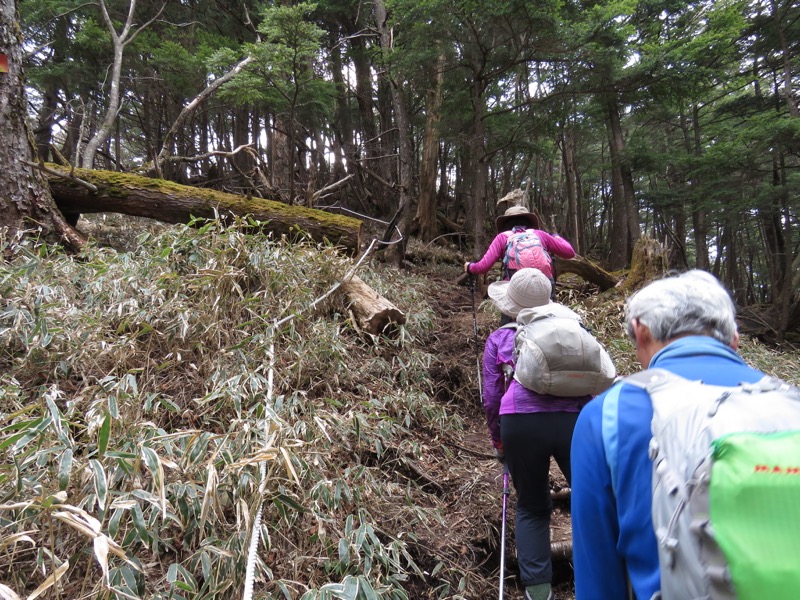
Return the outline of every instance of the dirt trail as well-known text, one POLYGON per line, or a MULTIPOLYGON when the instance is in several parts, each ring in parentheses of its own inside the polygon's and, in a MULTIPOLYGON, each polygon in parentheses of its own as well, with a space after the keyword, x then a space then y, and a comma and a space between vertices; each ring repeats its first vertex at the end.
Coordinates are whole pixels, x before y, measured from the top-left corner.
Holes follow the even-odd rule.
MULTIPOLYGON (((437 314, 436 336, 432 351, 437 360, 432 367, 432 379, 437 383, 436 398, 450 407, 450 412, 459 416, 465 424, 461 439, 442 439, 442 453, 433 453, 426 468, 443 486, 442 498, 447 504, 448 517, 446 530, 439 532, 438 544, 452 548, 450 553, 463 569, 472 563, 470 571, 478 573, 475 584, 486 589, 481 598, 496 598, 499 579, 499 545, 502 509, 502 468, 495 458, 489 441, 479 393, 478 364, 475 341, 475 321, 478 327, 478 346, 481 351, 486 338, 496 326, 496 317, 481 312, 479 292, 475 293, 476 316, 473 320, 473 305, 470 287, 454 285, 456 274, 451 281, 432 276, 430 301, 437 314)), ((551 487, 564 498, 555 500, 551 526, 552 544, 562 550, 570 545, 571 537, 567 483, 554 463, 551 472, 551 487)), ((512 491, 509 501, 506 555, 506 598, 514 600, 523 596, 518 584, 513 532, 515 495, 512 491)), ((554 560, 554 584, 557 600, 573 600, 574 596, 571 565, 571 551, 554 560)))

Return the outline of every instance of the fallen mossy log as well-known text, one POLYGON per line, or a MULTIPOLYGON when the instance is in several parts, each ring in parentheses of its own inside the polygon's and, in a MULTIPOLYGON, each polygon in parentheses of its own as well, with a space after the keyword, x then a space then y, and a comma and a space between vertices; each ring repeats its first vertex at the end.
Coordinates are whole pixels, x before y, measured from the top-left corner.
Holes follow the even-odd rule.
POLYGON ((554 263, 557 276, 567 273, 576 274, 588 282, 598 286, 601 292, 612 288, 616 286, 619 280, 614 276, 595 264, 583 257, 577 255, 571 259, 562 259, 558 257, 554 257, 554 263))
POLYGON ((319 242, 327 241, 343 248, 354 256, 360 251, 362 222, 353 218, 304 207, 292 206, 276 201, 254 198, 177 184, 169 181, 110 171, 75 169, 70 179, 70 169, 49 163, 46 175, 55 202, 65 216, 93 213, 111 212, 150 218, 169 223, 188 223, 192 217, 207 219, 227 219, 233 216, 248 216, 262 223, 263 229, 278 235, 292 236, 302 232, 319 242), (90 183, 97 191, 91 190, 73 178, 90 183))
MULTIPOLYGON (((615 287, 619 281, 615 276, 609 273, 594 263, 583 257, 577 255, 571 259, 565 259, 554 257, 554 263, 557 277, 566 273, 571 273, 579 276, 588 282, 598 286, 601 292, 615 287)), ((453 282, 456 285, 466 285, 469 281, 470 275, 465 272, 457 277, 453 282)), ((476 278, 481 279, 486 277, 479 274, 476 278)))
POLYGON ((342 292, 347 296, 348 308, 354 314, 354 323, 357 328, 373 335, 384 334, 391 334, 394 326, 404 324, 406 320, 406 315, 385 298, 380 295, 355 275, 349 280, 343 283, 341 287, 342 292))

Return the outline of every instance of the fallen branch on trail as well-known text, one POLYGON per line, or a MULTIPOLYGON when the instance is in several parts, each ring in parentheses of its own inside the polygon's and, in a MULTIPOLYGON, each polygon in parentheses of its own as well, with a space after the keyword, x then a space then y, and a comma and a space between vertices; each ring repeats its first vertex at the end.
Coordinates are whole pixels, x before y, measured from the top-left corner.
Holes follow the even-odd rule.
POLYGON ((566 561, 572 559, 572 543, 568 540, 563 542, 555 542, 551 543, 551 559, 554 561, 566 561))
MULTIPOLYGON (((615 287, 620 280, 594 263, 583 257, 577 255, 571 259, 562 259, 554 256, 554 264, 556 269, 557 277, 566 273, 572 273, 599 287, 601 292, 615 287)), ((457 277, 453 282, 456 285, 468 285, 470 275, 465 272, 457 277)), ((474 275, 479 280, 485 279, 486 275, 474 275)))
POLYGON ((617 278, 586 258, 577 255, 571 259, 562 259, 558 257, 554 257, 554 263, 557 275, 568 273, 576 274, 588 282, 598 286, 602 292, 612 288, 616 286, 619 280, 617 278))
POLYGON ((346 294, 348 302, 348 307, 352 312, 355 318, 354 325, 359 329, 373 335, 391 332, 391 328, 396 325, 403 325, 406 321, 406 315, 385 298, 380 295, 357 276, 353 276, 349 281, 343 283, 341 287, 342 292, 346 294))
POLYGON ((56 204, 65 216, 92 213, 110 212, 150 218, 169 223, 188 223, 192 217, 208 219, 220 218, 226 219, 232 216, 249 216, 262 223, 263 230, 279 235, 293 236, 302 231, 318 242, 328 241, 343 248, 354 256, 360 251, 362 221, 353 218, 304 207, 292 206, 271 200, 252 198, 201 188, 186 186, 163 180, 110 171, 75 169, 74 176, 96 187, 93 191, 69 178, 70 169, 49 163, 45 172, 56 204))

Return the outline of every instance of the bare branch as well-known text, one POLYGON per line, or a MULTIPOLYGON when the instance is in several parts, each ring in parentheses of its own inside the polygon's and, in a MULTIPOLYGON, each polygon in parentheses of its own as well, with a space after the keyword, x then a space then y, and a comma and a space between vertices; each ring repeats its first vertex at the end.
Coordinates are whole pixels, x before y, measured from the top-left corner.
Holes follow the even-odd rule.
POLYGON ((252 149, 252 147, 255 142, 248 144, 244 144, 231 151, 213 151, 203 154, 189 157, 187 156, 172 156, 164 158, 164 162, 184 162, 184 163, 201 161, 209 158, 215 156, 231 157, 246 149, 252 149))
POLYGON ((224 75, 216 79, 196 96, 186 107, 184 107, 167 133, 164 137, 161 149, 155 161, 155 169, 160 176, 161 170, 161 164, 166 161, 169 151, 169 143, 186 120, 199 105, 204 100, 215 92, 217 89, 237 75, 243 68, 253 60, 253 56, 248 56, 233 67, 224 75))
POLYGON ((47 174, 67 179, 85 188, 94 193, 97 193, 98 189, 92 183, 82 180, 74 175, 74 167, 70 166, 71 170, 68 174, 52 169, 41 163, 35 163, 31 161, 24 160, 22 162, 47 174))
POLYGON ((355 175, 351 174, 342 179, 322 188, 313 193, 311 198, 312 204, 321 198, 326 196, 343 187, 355 175))

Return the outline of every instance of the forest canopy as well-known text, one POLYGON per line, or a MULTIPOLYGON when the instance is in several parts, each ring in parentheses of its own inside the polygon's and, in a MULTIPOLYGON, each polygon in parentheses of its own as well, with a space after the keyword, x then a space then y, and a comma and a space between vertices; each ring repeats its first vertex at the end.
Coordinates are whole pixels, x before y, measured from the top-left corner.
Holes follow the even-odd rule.
POLYGON ((798 217, 800 142, 800 6, 788 0, 529 2, 518 0, 424 1, 393 0, 309 2, 109 0, 86 4, 72 0, 22 0, 19 5, 26 87, 38 159, 87 168, 140 172, 182 183, 331 210, 397 225, 403 236, 463 242, 478 256, 487 245, 500 199, 514 189, 529 189, 528 200, 549 229, 567 237, 578 252, 613 271, 628 266, 636 239, 646 234, 669 245, 671 267, 710 269, 722 279, 740 305, 764 305, 770 326, 779 332, 798 326, 798 217))

